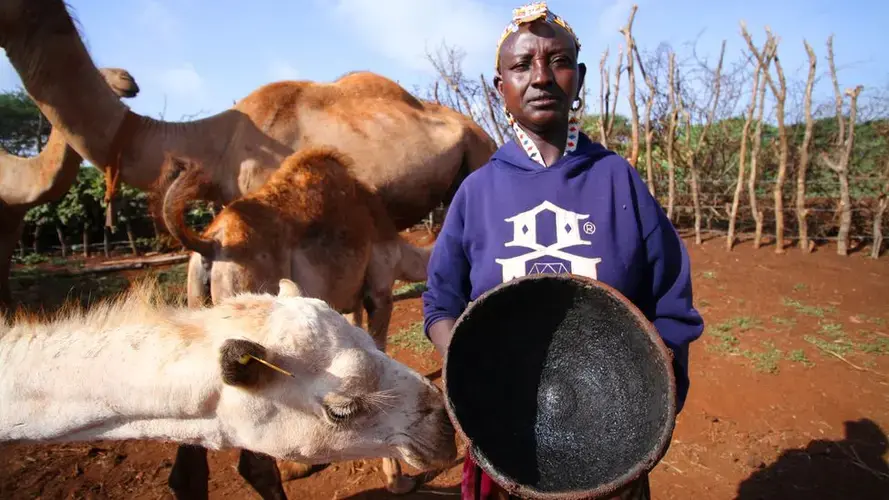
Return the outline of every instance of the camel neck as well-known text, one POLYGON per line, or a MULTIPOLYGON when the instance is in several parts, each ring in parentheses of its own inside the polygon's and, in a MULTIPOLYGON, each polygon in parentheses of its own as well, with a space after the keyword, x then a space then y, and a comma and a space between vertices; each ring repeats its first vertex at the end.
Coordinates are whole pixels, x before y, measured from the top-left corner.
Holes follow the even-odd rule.
POLYGON ((126 110, 93 63, 66 10, 64 2, 34 1, 34 8, 40 11, 39 22, 22 22, 14 32, 5 34, 1 40, 7 56, 20 77, 27 92, 53 126, 61 130, 72 148, 93 164, 102 165, 107 164, 111 142, 126 110))
POLYGON ((68 146, 63 134, 56 129, 52 129, 47 143, 38 155, 30 158, 22 158, 0 151, 0 199, 8 206, 16 206, 27 208, 61 197, 70 187, 76 178, 82 159, 75 151, 68 146))
POLYGON ((132 320, 113 325, 114 320, 98 320, 78 323, 72 320, 37 326, 25 324, 16 326, 0 336, 0 441, 36 441, 45 442, 86 441, 98 439, 171 439, 181 442, 199 443, 215 448, 223 444, 225 440, 214 414, 222 384, 212 340, 203 333, 189 337, 182 336, 185 331, 202 332, 198 318, 173 319, 168 322, 157 319, 141 321, 129 314, 132 320))

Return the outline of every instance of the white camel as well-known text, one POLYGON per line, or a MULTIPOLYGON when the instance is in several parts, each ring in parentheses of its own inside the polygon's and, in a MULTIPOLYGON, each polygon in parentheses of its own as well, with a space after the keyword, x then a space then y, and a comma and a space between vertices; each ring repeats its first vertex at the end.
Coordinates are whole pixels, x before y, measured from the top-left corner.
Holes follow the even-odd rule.
POLYGON ((281 279, 279 295, 243 293, 229 298, 211 308, 189 309, 164 305, 151 285, 136 286, 120 298, 95 306, 89 312, 68 311, 53 319, 37 321, 20 316, 11 324, 0 324, 0 441, 33 442, 60 442, 135 439, 171 441, 213 449, 242 448, 279 459, 315 463, 382 457, 399 458, 420 469, 442 467, 456 458, 454 435, 440 392, 428 379, 378 350, 370 336, 320 300, 302 297, 294 282, 281 279))

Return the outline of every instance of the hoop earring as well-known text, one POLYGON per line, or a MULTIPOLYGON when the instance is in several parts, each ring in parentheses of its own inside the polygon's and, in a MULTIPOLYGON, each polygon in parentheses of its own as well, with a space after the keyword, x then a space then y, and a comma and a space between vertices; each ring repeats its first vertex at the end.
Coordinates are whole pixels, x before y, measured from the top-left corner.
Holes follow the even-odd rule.
POLYGON ((571 108, 570 108, 572 112, 576 112, 582 108, 583 103, 582 99, 578 98, 576 98, 572 103, 571 108))

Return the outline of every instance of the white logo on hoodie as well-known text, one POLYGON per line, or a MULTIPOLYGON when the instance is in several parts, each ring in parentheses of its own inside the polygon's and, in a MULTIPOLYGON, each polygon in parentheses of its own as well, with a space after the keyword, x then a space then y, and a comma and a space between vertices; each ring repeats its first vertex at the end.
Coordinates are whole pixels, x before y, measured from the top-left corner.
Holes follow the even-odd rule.
MULTIPOLYGON (((591 245, 591 241, 582 240, 579 221, 589 218, 589 214, 580 214, 566 210, 548 201, 544 201, 536 207, 504 220, 513 224, 513 240, 505 243, 505 247, 521 247, 528 248, 529 252, 514 257, 494 260, 502 266, 502 282, 529 274, 552 273, 558 274, 571 273, 597 280, 597 265, 602 258, 589 258, 575 255, 564 250, 565 248, 580 245, 591 245), (537 226, 537 214, 547 210, 555 215, 556 242, 547 246, 538 243, 537 226), (540 257, 551 257, 560 260, 551 262, 543 261, 534 263, 529 271, 527 263, 540 257), (571 265, 569 269, 562 260, 571 265)), ((585 222, 583 230, 588 234, 595 232, 593 222, 585 222)))

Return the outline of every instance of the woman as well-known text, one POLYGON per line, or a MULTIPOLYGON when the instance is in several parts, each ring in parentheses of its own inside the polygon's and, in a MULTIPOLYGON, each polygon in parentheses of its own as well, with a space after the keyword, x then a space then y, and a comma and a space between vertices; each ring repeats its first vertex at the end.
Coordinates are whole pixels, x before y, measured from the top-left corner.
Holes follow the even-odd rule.
MULTIPOLYGON (((494 83, 501 96, 518 140, 505 143, 486 164, 463 181, 450 206, 429 262, 427 289, 423 296, 425 333, 444 357, 454 324, 469 302, 498 284, 526 274, 540 272, 569 272, 599 280, 613 286, 630 299, 653 323, 674 356, 673 365, 677 382, 677 409, 682 409, 688 389, 688 344, 702 334, 703 320, 693 306, 689 257, 680 237, 631 164, 580 132, 576 115, 583 105, 580 96, 587 67, 578 61, 580 43, 569 26, 540 3, 514 10, 513 22, 506 28, 497 51, 494 83)), ((475 474, 482 474, 480 499, 502 495, 503 491, 467 457, 463 477, 463 499, 474 499, 475 474)), ((643 477, 615 498, 649 498, 647 477, 643 477)))

